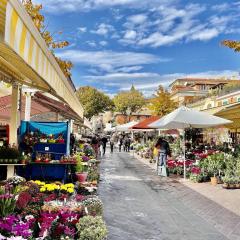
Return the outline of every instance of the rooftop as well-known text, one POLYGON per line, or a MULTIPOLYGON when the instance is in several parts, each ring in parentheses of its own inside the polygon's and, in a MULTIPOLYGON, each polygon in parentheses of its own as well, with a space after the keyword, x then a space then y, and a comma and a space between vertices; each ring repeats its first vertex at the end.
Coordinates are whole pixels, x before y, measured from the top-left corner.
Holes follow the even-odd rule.
POLYGON ((181 79, 177 79, 172 82, 169 86, 171 87, 177 82, 194 82, 194 84, 203 84, 201 83, 208 84, 212 84, 217 83, 215 84, 222 83, 235 83, 239 82, 240 84, 240 80, 234 79, 236 80, 230 79, 224 79, 218 78, 220 79, 215 78, 217 79, 205 78, 179 78, 181 79))

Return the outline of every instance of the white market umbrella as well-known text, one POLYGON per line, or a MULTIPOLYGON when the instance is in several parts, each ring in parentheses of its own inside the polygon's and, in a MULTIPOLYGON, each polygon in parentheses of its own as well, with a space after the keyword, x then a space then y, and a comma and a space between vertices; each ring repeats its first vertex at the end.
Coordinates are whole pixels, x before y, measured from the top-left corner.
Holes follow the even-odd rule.
POLYGON ((125 132, 133 129, 130 129, 139 122, 136 121, 132 121, 130 122, 129 122, 125 124, 119 125, 115 127, 115 130, 121 132, 125 132))
MULTIPOLYGON (((159 129, 176 129, 197 128, 207 128, 232 123, 232 121, 224 119, 224 118, 217 117, 204 112, 200 112, 192 109, 190 109, 184 106, 182 106, 177 109, 160 119, 148 125, 151 127, 159 129)), ((185 139, 183 139, 184 145, 184 178, 186 178, 185 152, 185 139)), ((183 138, 185 134, 183 132, 183 138)))

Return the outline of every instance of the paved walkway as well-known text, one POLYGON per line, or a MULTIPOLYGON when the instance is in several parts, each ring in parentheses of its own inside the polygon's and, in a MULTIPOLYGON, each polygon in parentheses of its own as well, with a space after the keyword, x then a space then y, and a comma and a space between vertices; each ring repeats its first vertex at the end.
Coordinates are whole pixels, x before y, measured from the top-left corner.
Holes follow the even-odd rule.
MULTIPOLYGON (((240 189, 223 189, 221 183, 216 186, 212 186, 210 182, 200 183, 193 183, 192 181, 188 180, 189 179, 185 180, 184 179, 180 177, 176 179, 186 186, 206 197, 215 202, 223 207, 240 216, 240 189)), ((153 169, 156 169, 156 164, 152 163, 149 163, 149 159, 145 159, 135 154, 134 156, 140 161, 146 165, 153 169)))
POLYGON ((99 190, 99 193, 104 203, 105 209, 105 219, 107 223, 109 231, 108 240, 215 240, 240 239, 240 217, 212 201, 189 188, 175 181, 157 176, 153 170, 127 153, 115 153, 112 155, 108 154, 102 161, 102 179, 99 190))

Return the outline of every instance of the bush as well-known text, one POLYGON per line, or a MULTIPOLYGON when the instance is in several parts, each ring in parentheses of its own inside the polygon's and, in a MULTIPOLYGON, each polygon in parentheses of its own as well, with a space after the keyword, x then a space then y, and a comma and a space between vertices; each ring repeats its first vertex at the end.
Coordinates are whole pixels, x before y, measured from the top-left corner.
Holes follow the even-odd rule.
POLYGON ((106 238, 107 234, 107 229, 102 217, 98 217, 86 216, 82 218, 81 217, 78 223, 76 225, 77 228, 79 233, 79 240, 102 240, 106 238))
POLYGON ((83 206, 87 208, 88 214, 94 216, 98 215, 102 215, 103 213, 103 204, 101 200, 99 198, 95 197, 91 197, 87 199, 82 202, 83 206))

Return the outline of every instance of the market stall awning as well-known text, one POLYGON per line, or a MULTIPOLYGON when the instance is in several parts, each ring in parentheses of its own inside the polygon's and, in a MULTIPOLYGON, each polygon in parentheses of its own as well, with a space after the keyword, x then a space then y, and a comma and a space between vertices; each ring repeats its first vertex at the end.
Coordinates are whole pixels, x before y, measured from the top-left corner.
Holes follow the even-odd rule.
POLYGON ((115 127, 115 131, 124 132, 131 131, 131 128, 139 122, 134 121, 130 121, 132 122, 129 122, 125 124, 119 125, 115 127))
POLYGON ((231 128, 237 129, 240 128, 240 103, 236 103, 230 106, 226 106, 215 114, 215 115, 220 117, 225 118, 232 121, 233 122, 226 127, 231 128))
POLYGON ((17 81, 32 87, 48 92, 62 100, 69 105, 74 112, 81 118, 83 118, 83 109, 75 94, 74 88, 65 76, 59 66, 34 24, 22 5, 18 0, 0 0, 0 70, 1 80, 6 79, 12 81, 17 80, 17 81))
POLYGON ((154 122, 159 119, 161 118, 158 116, 152 116, 148 118, 142 121, 141 121, 132 127, 132 129, 137 129, 135 130, 140 129, 154 129, 150 127, 149 128, 149 124, 150 124, 154 122))
POLYGON ((163 129, 183 129, 192 127, 193 128, 205 128, 223 125, 232 123, 233 122, 226 119, 214 116, 207 113, 198 111, 188 108, 184 106, 181 106, 181 107, 166 115, 160 119, 150 124, 149 126, 154 128, 163 129))
MULTIPOLYGON (((40 115, 42 115, 43 121, 47 121, 51 120, 56 121, 56 117, 52 115, 47 114, 50 116, 50 119, 48 118, 44 120, 45 113, 58 113, 59 114, 63 117, 67 119, 73 119, 77 121, 78 123, 78 115, 70 108, 65 104, 61 102, 48 97, 43 94, 39 92, 36 92, 32 98, 31 109, 31 117, 36 117, 40 115)), ((10 120, 11 108, 12 105, 11 100, 11 95, 7 95, 7 96, 0 97, 0 122, 1 120, 5 122, 6 122, 10 120)), ((20 113, 22 118, 21 117, 22 120, 24 115, 25 109, 25 99, 24 95, 21 99, 21 105, 20 109, 21 109, 20 113)))

